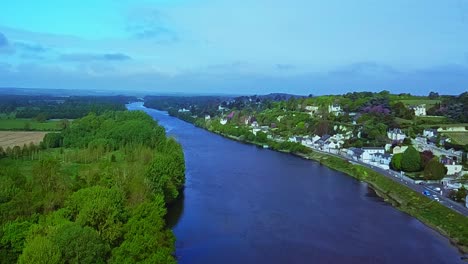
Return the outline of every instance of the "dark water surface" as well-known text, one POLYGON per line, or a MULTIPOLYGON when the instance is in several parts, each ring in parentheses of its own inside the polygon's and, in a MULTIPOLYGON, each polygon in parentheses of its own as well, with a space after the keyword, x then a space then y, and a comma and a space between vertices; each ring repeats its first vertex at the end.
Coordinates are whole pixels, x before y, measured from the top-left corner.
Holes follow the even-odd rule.
POLYGON ((145 108, 138 103, 128 105, 129 110, 144 110, 166 128, 168 134, 172 135, 183 145, 186 161, 186 185, 184 197, 169 210, 169 221, 177 238, 176 253, 179 263, 327 263, 438 263, 463 263, 457 249, 445 238, 413 218, 384 203, 366 184, 314 162, 289 155, 259 148, 226 139, 169 116, 163 112, 145 108))

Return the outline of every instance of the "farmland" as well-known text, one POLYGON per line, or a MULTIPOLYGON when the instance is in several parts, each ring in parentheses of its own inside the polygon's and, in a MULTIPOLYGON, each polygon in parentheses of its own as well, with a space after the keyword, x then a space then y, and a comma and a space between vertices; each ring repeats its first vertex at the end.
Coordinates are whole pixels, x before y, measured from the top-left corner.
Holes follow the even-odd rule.
POLYGON ((418 105, 425 104, 427 109, 438 103, 441 103, 441 100, 422 99, 421 99, 411 99, 407 100, 398 100, 407 106, 414 105, 418 105))
POLYGON ((35 132, 17 131, 19 132, 13 131, 0 131, 0 145, 4 150, 8 147, 20 146, 21 148, 24 144, 28 144, 32 142, 32 143, 37 144, 42 141, 44 137, 47 132, 35 132))
POLYGON ((44 122, 39 122, 32 119, 23 119, 15 118, 13 119, 0 119, 0 130, 23 130, 46 131, 52 131, 59 130, 59 123, 60 121, 53 120, 49 120, 44 122))
POLYGON ((468 143, 468 132, 444 132, 443 135, 448 137, 452 139, 455 142, 452 142, 458 144, 463 145, 467 145, 468 143))

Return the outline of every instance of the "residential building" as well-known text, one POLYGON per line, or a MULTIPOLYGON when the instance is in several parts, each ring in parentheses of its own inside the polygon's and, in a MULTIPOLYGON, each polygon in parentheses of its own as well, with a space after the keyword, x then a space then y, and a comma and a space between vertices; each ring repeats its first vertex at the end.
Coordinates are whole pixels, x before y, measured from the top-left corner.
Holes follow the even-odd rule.
POLYGON ((385 149, 381 147, 364 147, 366 148, 362 148, 363 152, 362 157, 363 162, 368 162, 372 160, 374 154, 379 153, 383 154, 385 153, 385 149))
POLYGON ((437 129, 424 129, 423 134, 423 136, 427 138, 436 137, 438 132, 437 133, 437 129))
POLYGON ((328 106, 328 112, 335 115, 336 116, 337 116, 343 113, 343 110, 342 110, 340 105, 334 104, 328 106))
POLYGON ((387 133, 388 138, 394 141, 403 141, 406 137, 405 133, 400 129, 399 128, 396 128, 389 130, 387 133))
POLYGON ((394 156, 395 154, 399 154, 405 152, 407 150, 408 146, 397 146, 393 148, 393 152, 394 156))
POLYGON ((410 109, 414 110, 415 114, 415 116, 426 116, 426 111, 425 104, 421 104, 421 105, 414 106, 410 106, 410 109))

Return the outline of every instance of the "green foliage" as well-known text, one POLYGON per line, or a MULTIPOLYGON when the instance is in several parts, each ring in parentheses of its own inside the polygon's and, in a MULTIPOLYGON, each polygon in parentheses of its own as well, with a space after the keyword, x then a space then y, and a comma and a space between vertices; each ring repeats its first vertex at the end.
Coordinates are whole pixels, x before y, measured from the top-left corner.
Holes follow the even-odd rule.
POLYGON ((445 175, 447 171, 447 170, 443 164, 438 161, 438 158, 434 157, 434 158, 430 160, 427 164, 424 169, 424 178, 427 180, 441 180, 445 175))
POLYGON ((403 155, 404 154, 401 153, 393 155, 391 161, 390 166, 392 169, 393 170, 400 171, 402 169, 401 164, 402 159, 403 155))
POLYGON ((44 147, 49 148, 56 148, 61 146, 62 145, 63 137, 61 133, 48 133, 44 136, 43 143, 44 147))
POLYGON ((66 263, 75 263, 79 264, 84 263, 106 263, 106 256, 109 251, 109 245, 102 241, 97 232, 88 226, 83 227, 75 223, 70 222, 56 228, 50 236, 50 240, 56 245, 57 245, 61 253, 62 260, 66 263))
POLYGON ((405 152, 403 154, 401 160, 401 169, 406 172, 413 172, 420 171, 421 167, 421 158, 419 153, 413 146, 409 146, 405 152))
POLYGON ((110 189, 100 186, 95 186, 93 187, 85 188, 78 191, 71 195, 70 199, 66 202, 66 208, 70 211, 71 220, 74 221, 83 226, 88 226, 93 228, 100 234, 101 238, 111 244, 112 244, 121 236, 123 223, 125 219, 124 215, 123 196, 121 192, 115 189, 110 189))
POLYGON ((32 239, 26 242, 26 244, 22 254, 20 256, 18 262, 20 264, 28 264, 32 263, 43 264, 55 264, 61 263, 61 255, 59 247, 47 238, 42 236, 37 236, 32 239))
POLYGON ((131 217, 125 226, 125 241, 117 248, 113 249, 111 263, 137 263, 141 262, 150 263, 177 263, 171 254, 174 250, 174 237, 171 231, 164 228, 165 224, 163 218, 166 212, 164 206, 164 200, 162 196, 156 196, 154 201, 141 204, 134 211, 131 217))
POLYGON ((132 261, 151 263, 173 263, 174 237, 164 224, 165 204, 176 198, 185 181, 185 163, 182 148, 175 140, 166 138, 164 129, 143 112, 109 112, 102 115, 90 114, 64 129, 62 134, 50 134, 46 137, 43 150, 31 145, 7 149, 8 156, 0 160, 0 259, 0 263, 16 262, 19 257, 19 263, 104 263, 110 261, 111 251, 120 248, 124 255, 114 257, 128 263, 132 261), (162 160, 167 166, 158 174, 146 175, 154 161, 162 160), (64 147, 54 149, 63 136, 64 147), (152 188, 153 182, 161 183, 160 188, 152 188))

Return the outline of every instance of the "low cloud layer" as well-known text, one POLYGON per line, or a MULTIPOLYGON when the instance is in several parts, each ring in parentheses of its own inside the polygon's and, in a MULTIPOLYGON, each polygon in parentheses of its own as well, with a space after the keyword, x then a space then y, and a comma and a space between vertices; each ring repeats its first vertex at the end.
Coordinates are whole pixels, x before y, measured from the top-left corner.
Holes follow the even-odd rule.
POLYGON ((84 53, 71 53, 67 54, 64 54, 60 56, 60 60, 65 61, 79 62, 96 61, 127 61, 132 59, 131 57, 125 54, 119 53, 94 54, 84 53))

